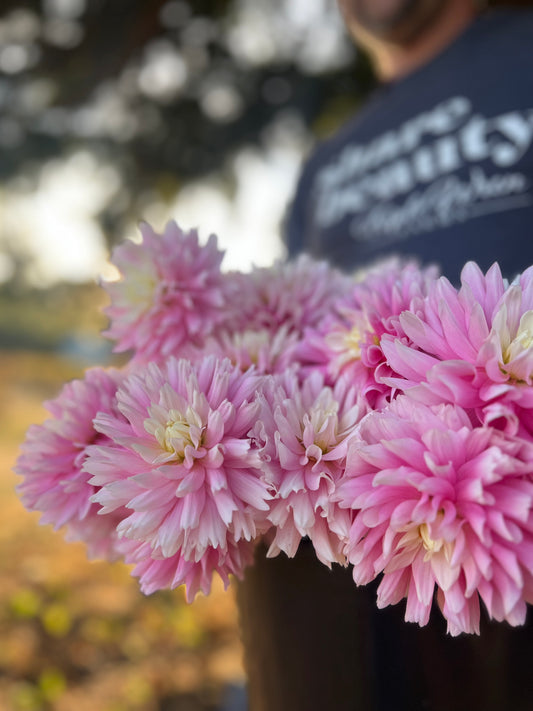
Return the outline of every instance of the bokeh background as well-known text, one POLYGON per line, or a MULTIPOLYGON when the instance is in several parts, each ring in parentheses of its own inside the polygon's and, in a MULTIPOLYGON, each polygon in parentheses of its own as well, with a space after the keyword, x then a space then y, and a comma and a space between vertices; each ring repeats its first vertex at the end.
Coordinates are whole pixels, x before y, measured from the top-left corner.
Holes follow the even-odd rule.
POLYGON ((0 711, 200 711, 237 708, 244 679, 233 591, 224 593, 218 584, 213 594, 188 606, 179 590, 143 597, 125 566, 88 562, 81 544, 66 544, 61 533, 38 525, 39 516, 25 512, 15 496, 16 477, 11 470, 27 426, 47 416, 41 401, 55 396, 64 380, 79 376, 88 365, 114 362, 109 347, 98 334, 106 324, 100 310, 105 301, 97 286, 98 275, 114 276, 106 260, 114 243, 136 235, 138 221, 147 220, 159 231, 171 217, 184 228, 199 227, 203 240, 214 231, 226 253, 225 267, 245 269, 283 257, 282 223, 302 161, 315 141, 330 134, 356 109, 375 84, 367 59, 355 50, 344 29, 333 0, 2 0, 0 7, 0 711))
POLYGON ((113 362, 110 347, 98 334, 106 322, 100 311, 106 300, 97 285, 99 275, 114 276, 106 262, 113 244, 138 234, 137 222, 147 220, 159 231, 170 217, 185 228, 198 227, 203 240, 213 231, 226 251, 225 267, 244 269, 284 256, 280 227, 303 158, 318 135, 327 135, 354 110, 373 82, 366 61, 357 56, 331 0, 2 0, 0 14, 0 711, 201 711, 239 708, 244 677, 234 594, 216 583, 214 593, 187 606, 180 590, 143 597, 125 565, 87 561, 83 545, 64 542, 63 534, 38 525, 39 515, 25 512, 14 493, 17 478, 11 470, 27 426, 47 417, 41 401, 55 396, 64 380, 80 376, 87 365, 113 362))

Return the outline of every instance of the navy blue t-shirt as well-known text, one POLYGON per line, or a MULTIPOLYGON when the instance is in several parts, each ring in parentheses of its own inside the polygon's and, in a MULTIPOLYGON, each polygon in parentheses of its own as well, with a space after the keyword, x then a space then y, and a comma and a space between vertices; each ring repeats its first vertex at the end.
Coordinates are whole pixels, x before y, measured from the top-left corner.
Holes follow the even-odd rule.
POLYGON ((498 259, 505 275, 509 277, 533 263, 533 12, 516 10, 489 11, 475 20, 454 42, 429 63, 400 80, 381 87, 354 120, 317 149, 305 166, 287 222, 287 238, 290 255, 303 250, 346 269, 365 264, 392 253, 417 257, 422 263, 437 262, 448 277, 456 282, 463 263, 475 259, 484 270, 498 259))

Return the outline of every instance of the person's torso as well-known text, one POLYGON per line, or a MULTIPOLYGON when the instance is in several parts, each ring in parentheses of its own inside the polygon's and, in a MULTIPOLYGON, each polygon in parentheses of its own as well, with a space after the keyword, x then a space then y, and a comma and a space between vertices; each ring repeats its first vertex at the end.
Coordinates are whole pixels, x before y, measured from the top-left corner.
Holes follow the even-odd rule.
POLYGON ((456 42, 425 67, 402 80, 380 90, 356 120, 318 150, 304 173, 291 218, 292 248, 296 240, 303 240, 305 249, 343 267, 364 264, 392 252, 417 257, 424 262, 437 262, 449 277, 456 280, 461 265, 473 258, 485 269, 497 259, 508 277, 533 261, 533 13, 495 13, 478 19, 456 42))

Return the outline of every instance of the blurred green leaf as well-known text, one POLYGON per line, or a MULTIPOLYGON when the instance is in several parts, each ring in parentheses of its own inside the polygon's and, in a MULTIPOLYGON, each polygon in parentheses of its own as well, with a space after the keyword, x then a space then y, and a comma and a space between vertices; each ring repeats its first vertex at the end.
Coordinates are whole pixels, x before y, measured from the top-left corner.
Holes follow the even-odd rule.
POLYGON ((12 686, 10 695, 13 711, 40 711, 42 708, 41 695, 39 689, 33 685, 27 682, 21 682, 12 686))
POLYGON ((36 617, 40 610, 41 604, 39 597, 35 591, 31 589, 26 588, 19 590, 13 594, 9 602, 9 606, 15 617, 23 619, 30 619, 36 617))
POLYGON ((147 680, 142 677, 136 675, 132 675, 126 681, 124 689, 124 693, 127 701, 135 708, 144 708, 151 699, 153 695, 153 691, 151 686, 147 680))
POLYGON ((54 701, 60 697, 66 689, 67 683, 64 675, 59 669, 46 669, 39 675, 39 687, 42 693, 43 698, 50 702, 54 701))
POLYGON ((171 626, 178 642, 181 646, 193 649, 198 647, 205 641, 205 633, 201 626, 199 625, 193 610, 191 606, 177 607, 171 618, 171 626))
POLYGON ((68 634, 72 626, 72 620, 71 615, 68 609, 65 605, 58 603, 53 603, 46 608, 42 615, 42 620, 44 627, 49 634, 56 637, 63 637, 68 634))

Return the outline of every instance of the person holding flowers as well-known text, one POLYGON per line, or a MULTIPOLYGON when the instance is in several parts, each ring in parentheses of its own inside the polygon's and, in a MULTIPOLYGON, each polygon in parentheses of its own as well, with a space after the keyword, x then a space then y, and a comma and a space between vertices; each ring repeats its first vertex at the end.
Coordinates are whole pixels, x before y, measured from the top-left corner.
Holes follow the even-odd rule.
MULTIPOLYGON (((531 244, 522 240, 530 216, 531 108, 524 102, 495 115, 474 106, 462 91, 438 82, 428 87, 428 108, 393 129, 364 112, 359 125, 376 132, 368 144, 342 131, 312 159, 303 177, 290 222, 290 247, 305 247, 346 267, 392 251, 401 252, 354 276, 305 255, 245 274, 223 271, 215 236, 202 245, 196 233, 170 222, 161 234, 143 224, 141 243, 125 242, 112 255, 121 279, 103 285, 109 296, 107 336, 131 356, 121 369, 92 368, 48 403, 49 419, 30 428, 17 464, 20 497, 28 509, 42 511, 44 521, 87 543, 89 554, 128 561, 145 594, 185 585, 188 599, 209 592, 213 575, 243 579, 239 592, 253 711, 312 711, 323 708, 421 711, 526 709, 530 703, 531 630, 526 618, 533 596, 533 279, 531 244), (441 266, 421 266, 407 254, 441 266)), ((498 44, 496 26, 501 21, 501 52, 511 31, 518 57, 526 56, 524 39, 532 28, 530 14, 475 18, 474 3, 455 0, 346 0, 341 4, 351 28, 368 42, 383 76, 394 82, 384 90, 397 104, 443 63, 468 56, 479 73, 478 33, 498 44)), ((526 90, 532 75, 523 71, 518 85, 526 90)), ((506 101, 513 102, 515 89, 500 89, 506 101)), ((499 78, 491 74, 480 91, 499 78)))
POLYGON ((366 105, 334 135, 317 147, 305 166, 287 222, 287 241, 291 255, 303 250, 343 267, 360 266, 392 253, 418 258, 424 263, 438 263, 446 276, 456 284, 463 264, 473 259, 486 271, 495 260, 509 279, 533 261, 533 242, 530 236, 533 225, 533 132, 531 121, 533 85, 531 38, 533 34, 533 10, 524 8, 498 7, 483 8, 479 0, 338 0, 339 8, 358 45, 368 52, 380 83, 366 105))

